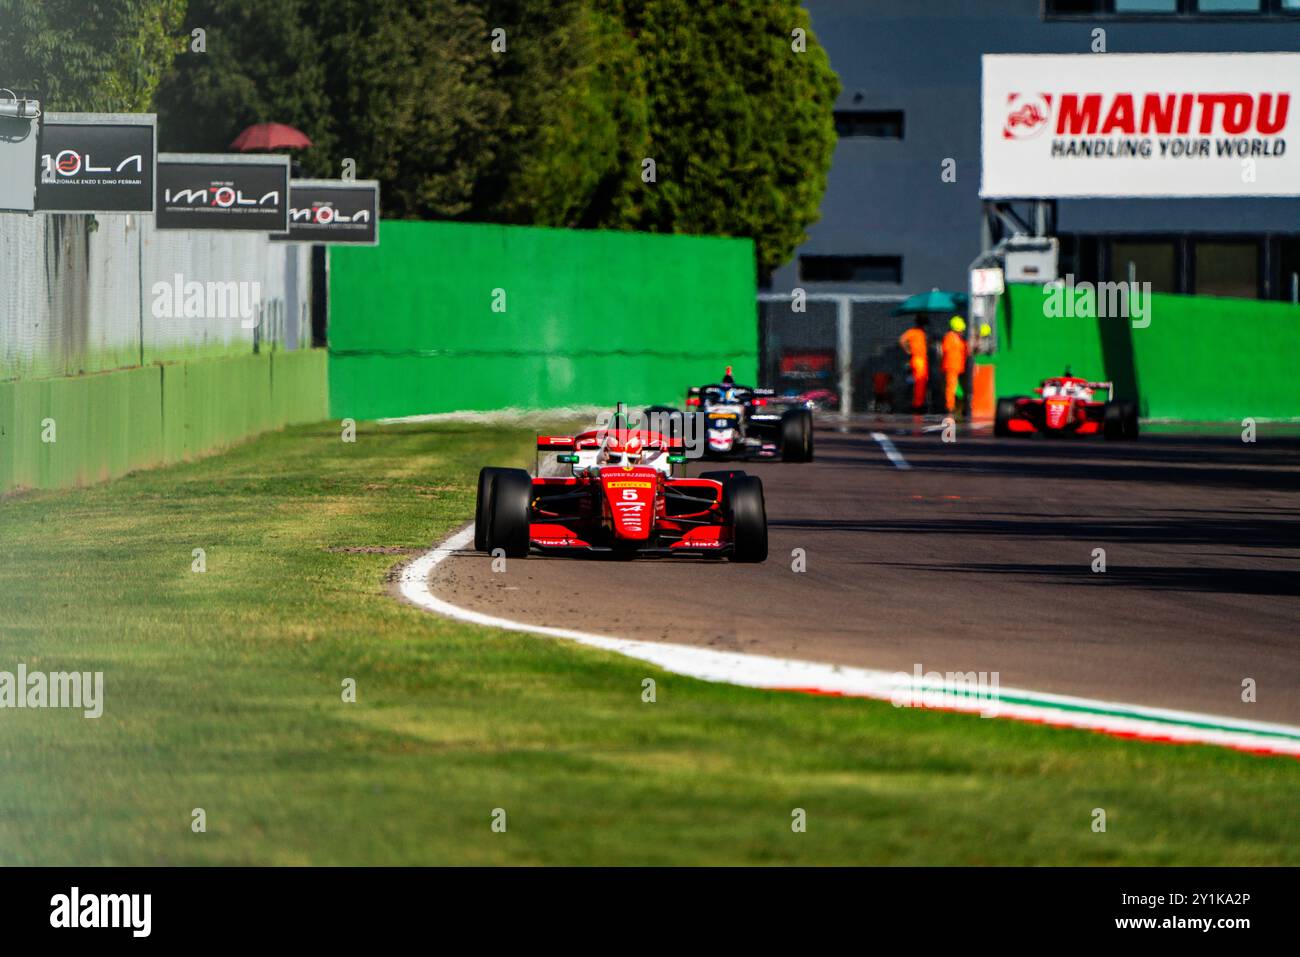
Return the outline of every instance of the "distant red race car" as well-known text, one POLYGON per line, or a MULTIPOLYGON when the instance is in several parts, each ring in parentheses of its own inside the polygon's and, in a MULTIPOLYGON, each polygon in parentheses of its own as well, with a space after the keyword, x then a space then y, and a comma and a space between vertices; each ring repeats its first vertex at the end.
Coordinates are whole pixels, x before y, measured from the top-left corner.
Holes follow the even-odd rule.
POLYGON ((679 440, 671 440, 656 431, 611 428, 584 432, 574 436, 538 436, 537 450, 557 453, 557 463, 571 467, 569 476, 533 477, 521 469, 485 468, 480 471, 474 542, 479 551, 502 549, 507 557, 524 558, 532 552, 559 554, 602 553, 624 558, 655 555, 697 555, 727 557, 736 562, 763 562, 768 554, 766 511, 761 480, 742 471, 706 472, 696 478, 674 478, 673 466, 686 462, 679 440))
POLYGON ((1035 391, 1037 397, 1024 396, 999 398, 996 406, 994 434, 1001 437, 1022 434, 1080 435, 1103 434, 1106 439, 1136 439, 1138 435, 1138 407, 1134 400, 1113 400, 1113 384, 1109 382, 1093 382, 1073 376, 1068 369, 1063 376, 1045 379, 1035 391), (1100 390, 1106 390, 1105 399, 1097 396, 1100 390))

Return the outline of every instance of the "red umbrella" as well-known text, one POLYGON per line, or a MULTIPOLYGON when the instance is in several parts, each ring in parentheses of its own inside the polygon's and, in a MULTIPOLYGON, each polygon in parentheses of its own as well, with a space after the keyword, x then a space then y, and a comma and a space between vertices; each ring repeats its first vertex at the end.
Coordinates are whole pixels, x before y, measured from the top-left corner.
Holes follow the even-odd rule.
POLYGON ((313 146, 312 141, 302 132, 291 126, 279 123, 260 123, 249 126, 241 132, 231 145, 234 150, 245 151, 305 148, 313 146))

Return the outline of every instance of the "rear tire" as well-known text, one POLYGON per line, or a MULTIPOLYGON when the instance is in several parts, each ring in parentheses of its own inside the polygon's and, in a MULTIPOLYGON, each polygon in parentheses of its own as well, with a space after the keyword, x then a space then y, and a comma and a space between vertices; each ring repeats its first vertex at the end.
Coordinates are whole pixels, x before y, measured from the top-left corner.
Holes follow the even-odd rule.
POLYGON ((994 428, 994 436, 999 437, 1007 437, 1012 434, 1009 425, 1010 420, 1014 417, 1017 401, 1013 396, 1008 398, 999 398, 996 404, 994 428))
POLYGON ((507 558, 525 558, 529 555, 532 482, 527 472, 519 469, 500 469, 497 473, 491 498, 487 550, 503 549, 507 558))
POLYGON ((1139 434, 1138 413, 1138 402, 1131 400, 1125 400, 1121 404, 1125 435, 1127 440, 1136 440, 1139 434))
POLYGON ((806 462, 812 460, 812 416, 808 409, 795 409, 785 412, 781 420, 781 451, 783 461, 794 462, 806 462))
POLYGON ((1103 412, 1103 433, 1106 440, 1122 440, 1127 438, 1124 417, 1124 403, 1112 401, 1105 404, 1103 412))
POLYGON ((761 480, 753 476, 741 476, 733 479, 724 486, 724 497, 732 525, 734 546, 731 556, 732 561, 744 563, 759 563, 765 561, 768 555, 768 539, 764 497, 761 480))
POLYGON ((492 467, 483 467, 479 473, 476 503, 474 545, 476 551, 488 551, 487 547, 491 517, 492 496, 496 478, 504 469, 492 467))

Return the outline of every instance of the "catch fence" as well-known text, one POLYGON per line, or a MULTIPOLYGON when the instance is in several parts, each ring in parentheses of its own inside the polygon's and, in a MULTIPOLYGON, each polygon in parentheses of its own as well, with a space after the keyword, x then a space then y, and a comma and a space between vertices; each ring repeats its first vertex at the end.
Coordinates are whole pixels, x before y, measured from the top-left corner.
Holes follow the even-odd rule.
POLYGON ((786 394, 809 396, 821 407, 847 414, 865 411, 904 411, 910 408, 911 397, 906 358, 897 339, 913 323, 913 316, 892 314, 904 297, 883 295, 815 294, 800 296, 765 293, 758 296, 759 334, 759 385, 786 394))

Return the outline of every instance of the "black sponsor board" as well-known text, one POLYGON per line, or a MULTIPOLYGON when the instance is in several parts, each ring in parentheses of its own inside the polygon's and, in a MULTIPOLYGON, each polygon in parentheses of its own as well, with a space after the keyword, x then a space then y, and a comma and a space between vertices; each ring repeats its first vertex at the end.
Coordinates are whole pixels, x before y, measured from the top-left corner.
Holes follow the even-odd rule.
POLYGON ((283 233, 288 227, 289 160, 286 156, 227 155, 217 154, 167 154, 159 155, 155 222, 158 229, 209 229, 283 233))
POLYGON ((37 155, 36 209, 44 213, 152 212, 154 208, 156 117, 151 114, 79 114, 49 113, 42 120, 37 155))
POLYGON ((378 245, 379 185, 377 181, 292 180, 290 184, 289 230, 287 235, 274 235, 270 239, 283 241, 361 245, 378 245))

